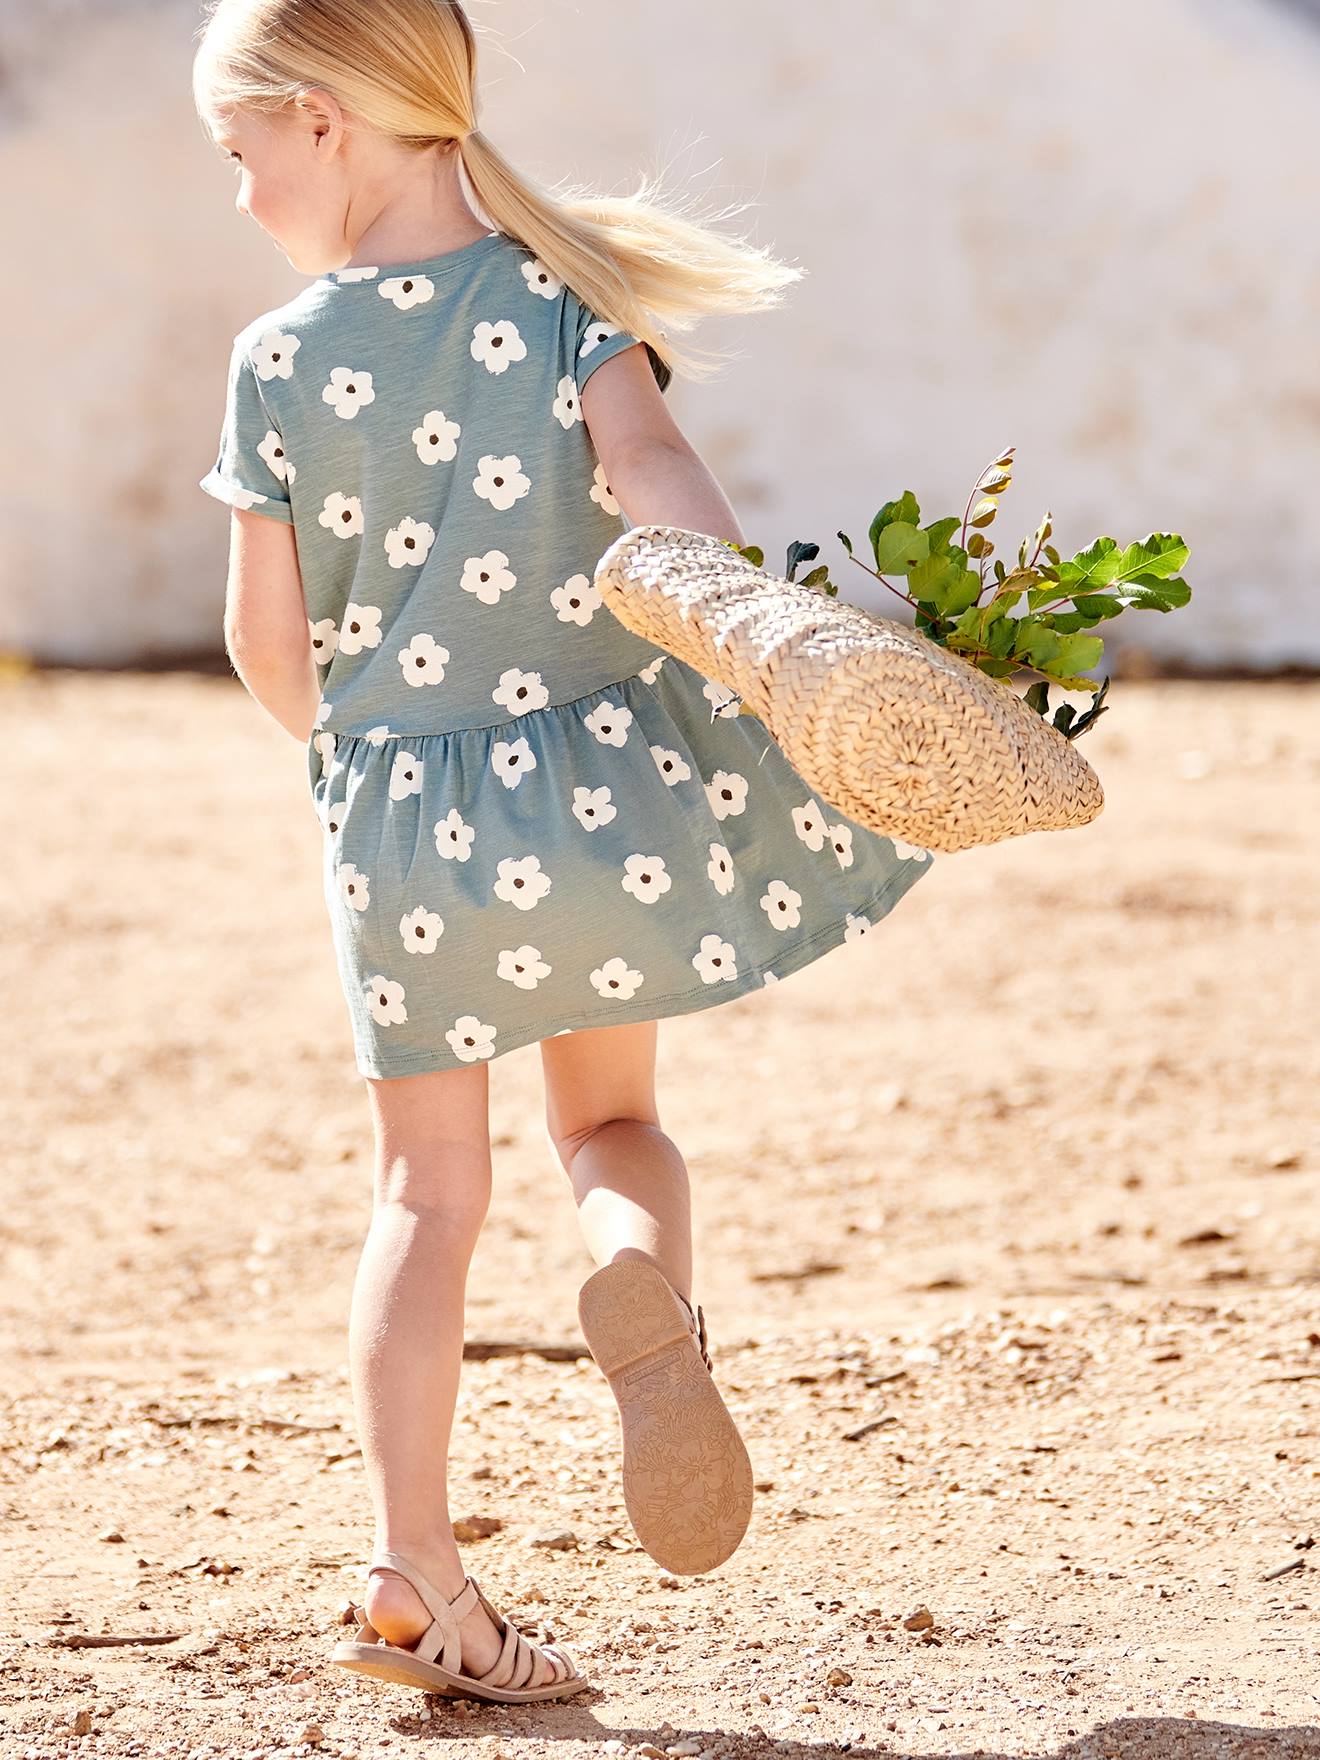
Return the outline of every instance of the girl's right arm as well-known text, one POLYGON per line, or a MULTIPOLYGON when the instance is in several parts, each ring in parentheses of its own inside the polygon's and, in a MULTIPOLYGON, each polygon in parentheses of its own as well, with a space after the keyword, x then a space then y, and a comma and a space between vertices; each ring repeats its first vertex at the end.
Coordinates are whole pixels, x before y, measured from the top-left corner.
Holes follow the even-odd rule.
POLYGON ((644 346, 640 344, 622 350, 593 371, 581 391, 581 412, 612 493, 634 525, 669 524, 742 544, 744 539, 735 514, 720 485, 671 417, 644 346))

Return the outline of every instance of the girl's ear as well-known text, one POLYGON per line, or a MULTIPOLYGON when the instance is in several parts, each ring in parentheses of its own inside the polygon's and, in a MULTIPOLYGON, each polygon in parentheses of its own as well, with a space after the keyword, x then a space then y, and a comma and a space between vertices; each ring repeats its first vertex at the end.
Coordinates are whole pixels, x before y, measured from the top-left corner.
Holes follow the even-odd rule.
POLYGON ((293 102, 302 115, 301 119, 310 132, 314 151, 330 157, 338 148, 344 136, 343 113, 342 108, 332 94, 321 88, 311 88, 300 93, 293 102))

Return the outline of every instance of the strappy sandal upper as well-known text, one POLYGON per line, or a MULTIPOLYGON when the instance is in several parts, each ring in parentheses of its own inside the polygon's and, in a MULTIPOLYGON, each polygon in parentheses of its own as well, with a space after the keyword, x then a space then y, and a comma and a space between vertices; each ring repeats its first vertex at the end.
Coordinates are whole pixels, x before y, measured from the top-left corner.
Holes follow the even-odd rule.
POLYGON ((473 1576, 466 1574, 463 1587, 450 1602, 409 1560, 397 1553, 385 1550, 374 1558, 366 1574, 391 1570, 409 1583, 432 1615, 431 1623, 411 1648, 388 1643, 370 1624, 364 1606, 353 1606, 344 1619, 357 1621, 353 1636, 336 1647, 331 1659, 453 1696, 508 1700, 559 1696, 587 1683, 570 1651, 555 1642, 545 1626, 547 1641, 537 1642, 528 1637, 492 1605, 473 1576), (502 1638, 501 1653, 490 1669, 478 1677, 462 1670, 460 1623, 479 1603, 502 1638), (552 1667, 549 1679, 530 1685, 539 1657, 552 1667))
POLYGON ((704 1364, 708 1370, 713 1371, 712 1359, 709 1351, 703 1310, 699 1304, 694 1308, 692 1303, 680 1294, 679 1298, 690 1315, 690 1326, 704 1364))

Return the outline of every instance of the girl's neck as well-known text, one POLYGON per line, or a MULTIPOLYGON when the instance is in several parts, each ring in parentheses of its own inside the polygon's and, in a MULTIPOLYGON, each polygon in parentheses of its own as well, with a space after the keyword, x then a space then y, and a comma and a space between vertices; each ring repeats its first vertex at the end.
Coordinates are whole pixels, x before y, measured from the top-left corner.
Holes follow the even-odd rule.
POLYGON ((410 263, 435 257, 468 245, 487 235, 490 230, 476 218, 464 197, 457 174, 457 151, 452 149, 435 157, 420 156, 417 176, 405 183, 399 193, 382 205, 356 241, 351 258, 342 268, 387 267, 393 263, 410 263))

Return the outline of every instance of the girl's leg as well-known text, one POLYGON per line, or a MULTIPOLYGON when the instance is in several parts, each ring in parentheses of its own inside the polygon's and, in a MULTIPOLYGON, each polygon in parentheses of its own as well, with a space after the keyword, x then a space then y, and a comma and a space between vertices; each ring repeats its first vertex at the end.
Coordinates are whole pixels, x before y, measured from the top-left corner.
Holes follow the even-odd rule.
POLYGON ((684 1298, 691 1299, 692 1262, 688 1173, 681 1153, 659 1124, 655 1096, 655 1062, 658 1022, 648 1021, 557 1035, 541 1041, 548 1139, 572 1186, 584 1238, 597 1266, 628 1256, 650 1259, 684 1298))
MULTIPOLYGON (((463 1586, 464 1571, 453 1535, 447 1499, 447 1457, 462 1360, 465 1288, 469 1262, 488 1208, 491 1184, 487 1066, 480 1064, 457 1070, 368 1081, 376 1142, 373 1213, 357 1270, 349 1324, 350 1357, 357 1422, 375 1518, 375 1549, 403 1552, 451 1600, 463 1586)), ((394 1573, 370 1577, 364 1605, 373 1627, 391 1642, 410 1645, 430 1623, 430 1615, 408 1582, 394 1573)), ((479 1604, 461 1624, 464 1671, 483 1674, 498 1660, 501 1639, 479 1604)), ((529 1685, 550 1679, 553 1669, 541 1658, 529 1685)))

